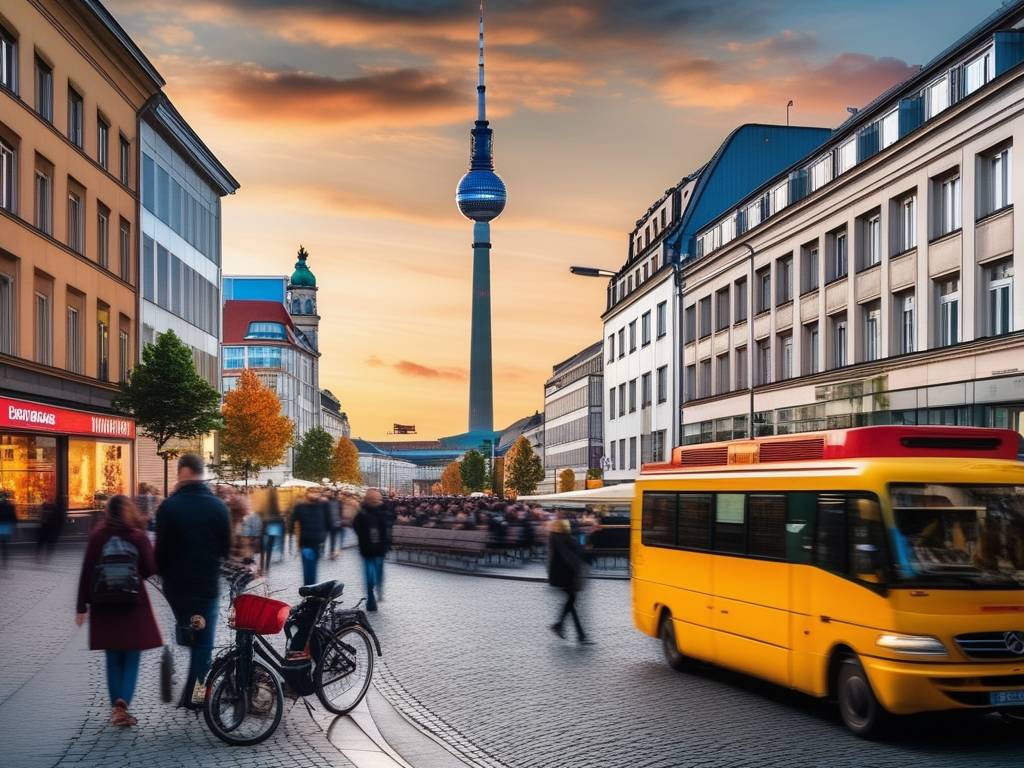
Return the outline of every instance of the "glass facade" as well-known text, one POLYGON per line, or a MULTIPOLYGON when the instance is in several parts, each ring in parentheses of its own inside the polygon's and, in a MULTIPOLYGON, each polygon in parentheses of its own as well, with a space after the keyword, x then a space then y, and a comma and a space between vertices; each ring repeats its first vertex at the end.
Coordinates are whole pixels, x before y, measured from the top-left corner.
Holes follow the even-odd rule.
POLYGON ((42 504, 55 502, 57 497, 57 437, 14 433, 0 433, 0 487, 9 493, 15 506, 19 520, 38 519, 42 504))
POLYGON ((68 448, 68 510, 77 511, 102 509, 106 500, 114 495, 131 493, 131 445, 127 442, 108 442, 83 438, 70 438, 68 448))

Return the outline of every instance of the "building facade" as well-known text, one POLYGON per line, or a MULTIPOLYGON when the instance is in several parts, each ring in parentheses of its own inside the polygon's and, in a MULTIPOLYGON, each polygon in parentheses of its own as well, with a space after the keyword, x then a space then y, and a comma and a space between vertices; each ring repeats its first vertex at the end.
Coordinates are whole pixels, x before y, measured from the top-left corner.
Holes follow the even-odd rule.
POLYGON ((830 136, 828 129, 744 124, 730 134, 706 165, 685 177, 656 200, 636 223, 627 243, 627 261, 609 281, 604 322, 604 454, 602 461, 606 483, 633 481, 643 463, 665 460, 671 447, 679 442, 680 368, 680 318, 682 287, 679 270, 691 258, 694 234, 731 206, 750 189, 797 160, 830 136))
POLYGON ((748 436, 767 435, 875 424, 951 424, 1024 428, 1024 302, 1020 301, 1024 219, 1014 206, 1023 193, 1018 147, 1024 137, 1024 4, 1007 4, 898 87, 891 89, 836 129, 829 141, 782 173, 752 189, 736 206, 694 236, 697 258, 685 268, 683 444, 748 436))
MULTIPOLYGON (((140 233, 141 319, 140 345, 152 343, 157 335, 170 329, 191 349, 196 369, 203 378, 220 392, 222 382, 219 355, 221 336, 221 197, 238 190, 238 183, 192 130, 163 93, 149 101, 140 121, 141 185, 140 233)), ((141 435, 137 442, 137 480, 161 486, 164 467, 152 440, 141 435)), ((180 450, 196 452, 211 460, 215 457, 213 434, 174 446, 180 450)))
POLYGON ((341 410, 340 400, 328 389, 320 389, 321 413, 321 425, 332 437, 336 444, 341 437, 351 438, 351 428, 347 414, 341 410))
POLYGON ((45 504, 67 510, 76 525, 113 493, 130 492, 134 482, 134 423, 111 414, 111 400, 137 358, 138 206, 137 115, 163 84, 161 76, 100 3, 13 0, 0 7, 0 400, 0 486, 12 492, 20 519, 33 519, 45 504))
POLYGON ((601 469, 601 459, 603 455, 603 383, 604 343, 599 341, 553 367, 552 375, 545 384, 543 431, 543 454, 545 477, 542 489, 553 491, 557 488, 558 476, 563 469, 573 469, 578 487, 583 489, 588 470, 601 469))

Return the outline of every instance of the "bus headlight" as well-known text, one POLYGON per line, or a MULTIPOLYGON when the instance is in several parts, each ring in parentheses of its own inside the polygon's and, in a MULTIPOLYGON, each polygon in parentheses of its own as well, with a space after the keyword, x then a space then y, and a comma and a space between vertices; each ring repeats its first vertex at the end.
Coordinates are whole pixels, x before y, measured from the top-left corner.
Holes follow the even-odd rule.
POLYGON ((895 634, 881 634, 875 643, 879 646, 898 653, 917 655, 947 655, 946 649, 940 640, 931 636, 926 636, 895 634))

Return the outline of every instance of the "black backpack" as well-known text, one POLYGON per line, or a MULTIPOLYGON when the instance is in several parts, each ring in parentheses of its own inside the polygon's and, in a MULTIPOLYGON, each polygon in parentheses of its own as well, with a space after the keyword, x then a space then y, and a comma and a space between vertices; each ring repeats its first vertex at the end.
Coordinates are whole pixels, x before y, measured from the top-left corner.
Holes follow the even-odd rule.
POLYGON ((111 536, 104 545, 94 570, 91 588, 91 605, 98 608, 107 607, 128 607, 138 604, 142 587, 139 575, 138 561, 139 553, 135 546, 119 536, 111 536))

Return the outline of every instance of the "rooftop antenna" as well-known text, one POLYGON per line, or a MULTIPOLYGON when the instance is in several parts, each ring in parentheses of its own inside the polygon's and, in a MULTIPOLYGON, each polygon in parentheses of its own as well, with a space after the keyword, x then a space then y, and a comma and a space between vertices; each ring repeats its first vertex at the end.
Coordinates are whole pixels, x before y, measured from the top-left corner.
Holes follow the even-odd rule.
POLYGON ((479 12, 479 53, 478 76, 478 84, 477 88, 478 94, 478 122, 486 122, 485 94, 484 53, 484 7, 483 0, 481 0, 479 12))

